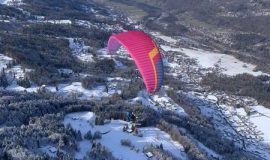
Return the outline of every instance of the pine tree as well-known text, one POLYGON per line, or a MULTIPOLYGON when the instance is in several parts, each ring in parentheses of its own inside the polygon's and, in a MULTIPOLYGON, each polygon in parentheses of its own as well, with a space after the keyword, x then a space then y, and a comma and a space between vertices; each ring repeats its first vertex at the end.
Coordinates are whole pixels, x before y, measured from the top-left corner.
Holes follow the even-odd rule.
POLYGON ((4 87, 4 88, 8 86, 9 85, 8 82, 7 78, 4 67, 0 73, 0 87, 4 87))

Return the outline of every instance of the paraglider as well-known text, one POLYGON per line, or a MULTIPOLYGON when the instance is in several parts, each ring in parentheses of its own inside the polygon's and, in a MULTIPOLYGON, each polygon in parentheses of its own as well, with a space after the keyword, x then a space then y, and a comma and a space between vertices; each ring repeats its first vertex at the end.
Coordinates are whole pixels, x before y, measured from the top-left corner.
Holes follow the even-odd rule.
POLYGON ((108 45, 108 53, 112 53, 118 50, 121 46, 125 47, 125 48, 131 56, 135 63, 139 71, 142 76, 143 80, 148 92, 153 93, 158 91, 161 87, 163 83, 163 78, 164 74, 163 67, 163 63, 161 55, 158 48, 156 44, 150 36, 145 33, 141 31, 129 31, 113 35, 109 38, 108 45))

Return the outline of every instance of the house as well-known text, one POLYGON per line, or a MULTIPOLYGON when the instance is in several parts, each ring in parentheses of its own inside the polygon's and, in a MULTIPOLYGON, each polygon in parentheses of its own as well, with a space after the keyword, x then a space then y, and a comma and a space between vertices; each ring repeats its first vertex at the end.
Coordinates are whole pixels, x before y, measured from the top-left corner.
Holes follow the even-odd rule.
POLYGON ((147 158, 152 158, 154 156, 152 152, 146 152, 145 154, 147 158))

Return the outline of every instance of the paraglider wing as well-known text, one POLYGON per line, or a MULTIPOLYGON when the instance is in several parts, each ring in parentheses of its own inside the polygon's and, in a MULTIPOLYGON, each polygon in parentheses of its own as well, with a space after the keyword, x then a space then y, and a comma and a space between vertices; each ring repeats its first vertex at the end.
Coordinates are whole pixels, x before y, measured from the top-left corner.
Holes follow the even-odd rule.
POLYGON ((145 33, 141 31, 127 31, 129 32, 124 32, 114 35, 111 36, 108 42, 108 53, 112 53, 118 50, 121 45, 124 46, 131 56, 135 63, 141 74, 148 92, 152 93, 158 91, 162 85, 163 83, 163 63, 161 55, 158 48, 152 38, 145 33))

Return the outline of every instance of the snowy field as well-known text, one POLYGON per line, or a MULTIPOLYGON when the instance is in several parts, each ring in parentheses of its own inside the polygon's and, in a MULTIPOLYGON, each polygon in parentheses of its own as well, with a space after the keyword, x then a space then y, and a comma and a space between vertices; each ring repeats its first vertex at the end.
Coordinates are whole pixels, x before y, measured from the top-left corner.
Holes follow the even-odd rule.
MULTIPOLYGON (((251 108, 255 110, 255 113, 251 114, 253 115, 248 116, 251 122, 255 124, 257 126, 257 130, 261 131, 263 133, 262 136, 264 140, 264 142, 270 145, 270 109, 265 108, 264 106, 259 106, 260 105, 256 106, 251 106, 251 108)), ((242 109, 238 109, 237 111, 242 115, 247 116, 246 112, 242 109)))
MULTIPOLYGON (((102 135, 102 139, 98 141, 111 151, 116 158, 128 160, 146 160, 147 158, 142 151, 144 145, 149 144, 159 145, 162 143, 164 150, 168 150, 170 152, 175 156, 180 159, 187 159, 187 158, 182 145, 172 140, 168 134, 158 129, 159 128, 149 127, 139 128, 139 132, 144 136, 139 137, 130 133, 123 132, 123 126, 126 124, 131 125, 128 122, 120 120, 113 120, 109 123, 101 126, 94 126, 95 117, 94 113, 90 112, 79 112, 77 113, 73 113, 66 115, 64 120, 64 124, 66 127, 69 123, 73 129, 81 131, 82 135, 85 135, 90 129, 93 134, 95 131, 99 131, 102 133, 107 133, 102 135), (121 139, 129 139, 138 151, 132 150, 128 147, 121 145, 121 139)), ((76 153, 75 158, 82 159, 86 153, 87 150, 91 149, 90 141, 83 139, 79 144, 82 149, 76 153)))
POLYGON ((221 72, 227 75, 232 76, 239 74, 246 73, 256 76, 264 74, 266 74, 260 71, 255 71, 256 66, 254 65, 243 62, 237 59, 233 56, 224 54, 211 52, 199 49, 176 48, 170 46, 162 45, 161 44, 161 48, 166 52, 170 51, 183 53, 188 57, 196 59, 200 67, 205 68, 214 68, 218 65, 221 70, 221 72))
POLYGON ((105 96, 108 96, 108 93, 104 90, 106 90, 106 86, 98 86, 92 89, 87 89, 83 88, 81 82, 73 82, 70 84, 62 84, 58 85, 58 89, 57 94, 59 94, 65 97, 75 97, 79 99, 89 99, 94 98, 98 99, 105 96))

